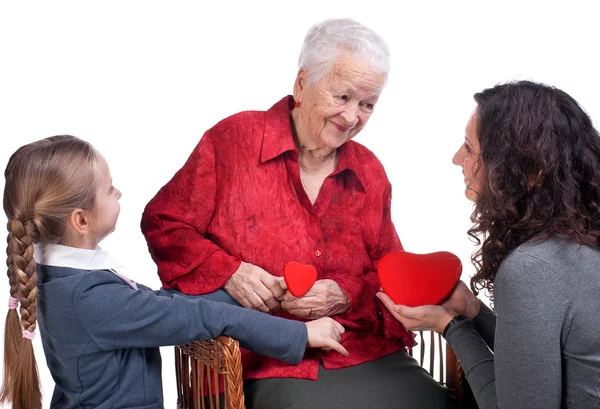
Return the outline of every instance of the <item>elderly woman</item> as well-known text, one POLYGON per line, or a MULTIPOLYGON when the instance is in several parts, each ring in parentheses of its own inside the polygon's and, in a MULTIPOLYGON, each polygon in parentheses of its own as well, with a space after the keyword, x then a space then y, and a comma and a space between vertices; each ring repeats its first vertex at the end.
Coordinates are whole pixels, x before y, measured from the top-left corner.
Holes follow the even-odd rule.
POLYGON ((386 305, 407 328, 435 330, 443 334, 454 349, 463 367, 480 409, 497 408, 600 408, 600 246, 600 137, 591 120, 574 99, 561 90, 540 84, 524 81, 499 85, 475 95, 477 106, 466 127, 466 138, 452 162, 462 167, 466 188, 466 196, 475 203, 472 219, 475 224, 468 232, 471 237, 483 237, 482 247, 472 256, 477 272, 471 280, 472 290, 485 288, 493 293, 496 314, 489 310, 462 283, 444 305, 412 308, 397 306, 383 293, 379 294, 386 305))
POLYGON ((446 407, 448 395, 405 351, 414 344, 412 333, 406 331, 378 302, 375 295, 379 287, 375 267, 382 256, 402 248, 390 216, 391 188, 383 167, 372 152, 352 140, 368 123, 390 71, 388 47, 376 33, 353 20, 343 19, 318 23, 308 32, 299 59, 299 68, 291 95, 282 99, 265 112, 247 111, 224 119, 206 132, 186 163, 146 206, 141 225, 164 286, 190 294, 201 294, 223 289, 244 307, 299 320, 332 317, 347 328, 341 342, 350 354, 346 357, 333 352, 309 352, 296 367, 245 351, 243 357, 246 399, 248 408, 361 408, 370 407, 403 408, 446 407), (285 264, 292 261, 316 266, 319 278, 305 296, 295 297, 287 291, 282 277, 285 264))

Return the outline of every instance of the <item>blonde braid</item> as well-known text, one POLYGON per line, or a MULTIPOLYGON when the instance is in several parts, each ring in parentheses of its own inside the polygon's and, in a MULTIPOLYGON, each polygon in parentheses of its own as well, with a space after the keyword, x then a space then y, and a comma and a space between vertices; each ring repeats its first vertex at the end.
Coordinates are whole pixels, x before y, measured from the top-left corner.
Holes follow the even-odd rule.
POLYGON ((22 222, 17 219, 10 219, 9 224, 9 247, 8 251, 11 256, 11 261, 14 266, 17 280, 20 305, 21 324, 23 328, 22 342, 19 351, 19 357, 11 383, 13 409, 41 409, 42 403, 38 371, 33 349, 32 340, 36 328, 37 306, 37 276, 35 266, 33 241, 37 239, 38 233, 37 227, 32 220, 22 222))
POLYGON ((22 329, 18 313, 16 309, 15 302, 18 298, 18 285, 16 277, 11 248, 11 234, 9 225, 9 232, 7 240, 7 275, 9 280, 10 294, 9 308, 7 313, 5 325, 4 344, 4 374, 2 388, 2 392, 0 396, 0 405, 5 403, 12 399, 12 379, 18 360, 19 347, 22 339, 22 329))
POLYGON ((33 240, 37 230, 32 221, 23 223, 21 221, 12 219, 11 224, 12 238, 11 243, 14 247, 12 252, 16 276, 18 280, 19 297, 21 305, 20 309, 21 321, 24 330, 34 333, 36 327, 37 305, 37 277, 35 269, 35 262, 33 257, 34 249, 33 240))
POLYGON ((12 260, 12 253, 10 250, 10 242, 11 238, 10 227, 8 227, 9 233, 7 239, 7 275, 9 280, 10 292, 10 296, 14 298, 18 298, 18 285, 16 276, 15 272, 15 268, 14 264, 12 260))

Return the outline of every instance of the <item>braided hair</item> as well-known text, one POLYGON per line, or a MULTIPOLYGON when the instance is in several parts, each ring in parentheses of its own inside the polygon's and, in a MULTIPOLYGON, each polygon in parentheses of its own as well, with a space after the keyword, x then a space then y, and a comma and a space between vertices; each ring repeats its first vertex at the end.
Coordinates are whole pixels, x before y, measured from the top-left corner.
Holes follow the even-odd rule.
POLYGON ((37 311, 37 277, 34 256, 34 244, 43 245, 58 243, 63 239, 69 215, 76 209, 91 209, 95 204, 97 153, 90 144, 73 136, 63 135, 44 139, 21 147, 10 158, 5 173, 4 210, 8 219, 7 273, 10 285, 10 306, 16 306, 16 298, 20 306, 18 310, 9 310, 5 332, 5 375, 1 400, 13 403, 13 409, 41 409, 41 395, 38 372, 31 340, 35 336, 37 311))

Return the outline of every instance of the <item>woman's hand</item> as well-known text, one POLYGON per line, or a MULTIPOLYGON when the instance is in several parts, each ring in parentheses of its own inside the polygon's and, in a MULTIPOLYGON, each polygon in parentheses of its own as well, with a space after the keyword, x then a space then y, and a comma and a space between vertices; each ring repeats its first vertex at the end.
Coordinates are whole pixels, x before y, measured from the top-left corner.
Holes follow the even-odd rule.
POLYGON ((283 300, 285 293, 284 289, 283 278, 276 277, 259 267, 248 263, 242 262, 236 271, 225 284, 224 289, 237 301, 244 307, 268 313, 275 312, 281 308, 280 301, 283 300))
POLYGON ((442 305, 456 312, 465 316, 471 320, 479 313, 481 302, 467 287, 464 282, 460 281, 450 296, 442 305))
POLYGON ((448 307, 436 305, 428 305, 416 307, 411 307, 395 304, 388 295, 382 292, 378 292, 377 296, 395 318, 403 324, 406 329, 414 331, 423 331, 430 330, 442 333, 444 329, 457 313, 448 307))
POLYGON ((307 346, 313 348, 321 348, 325 350, 334 350, 347 357, 348 353, 347 350, 339 343, 341 336, 345 331, 343 326, 330 318, 322 318, 314 321, 306 322, 308 337, 307 342, 307 346))
POLYGON ((308 319, 315 319, 332 316, 346 312, 349 308, 349 298, 345 291, 334 281, 329 279, 317 280, 308 292, 304 295, 300 297, 295 297, 289 292, 285 294, 281 307, 286 310, 291 314, 298 317, 308 319))

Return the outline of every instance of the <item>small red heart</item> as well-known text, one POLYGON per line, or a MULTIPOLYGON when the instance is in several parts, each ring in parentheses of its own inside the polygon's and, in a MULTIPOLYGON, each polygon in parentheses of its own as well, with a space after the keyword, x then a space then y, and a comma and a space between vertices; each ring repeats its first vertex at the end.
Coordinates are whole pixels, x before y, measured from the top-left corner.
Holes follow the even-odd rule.
POLYGON ((295 262, 288 262, 284 269, 284 278, 288 289, 292 295, 299 297, 305 294, 314 284, 317 278, 317 271, 315 267, 311 265, 306 265, 295 262))
POLYGON ((378 274, 383 290, 395 303, 413 307, 422 305, 439 304, 451 293, 458 281, 462 272, 462 265, 460 259, 452 253, 446 252, 438 252, 426 254, 417 254, 401 251, 397 251, 388 254, 381 259, 378 266, 378 274))

